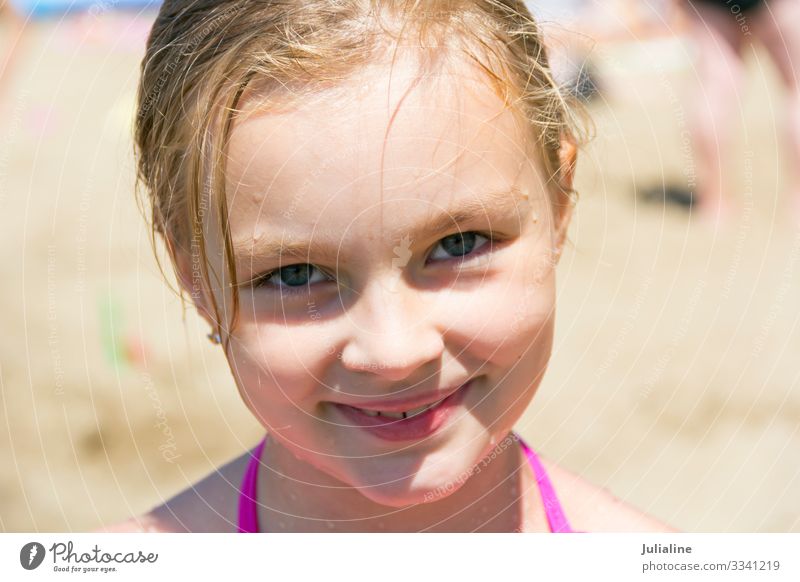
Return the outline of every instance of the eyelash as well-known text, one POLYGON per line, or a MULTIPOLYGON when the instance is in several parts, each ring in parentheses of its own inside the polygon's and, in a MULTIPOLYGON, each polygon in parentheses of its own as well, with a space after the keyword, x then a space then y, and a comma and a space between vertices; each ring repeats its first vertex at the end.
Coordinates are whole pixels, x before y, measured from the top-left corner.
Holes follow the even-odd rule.
MULTIPOLYGON (((448 262, 461 262, 483 256, 486 251, 490 250, 502 241, 500 237, 491 233, 479 231, 465 231, 460 233, 455 233, 448 235, 436 242, 437 246, 445 239, 456 234, 475 234, 488 240, 485 243, 470 254, 459 257, 453 257, 450 259, 438 259, 435 261, 448 262)), ((290 286, 285 285, 281 286, 272 286, 281 296, 290 298, 302 295, 308 296, 308 290, 309 284, 304 285, 290 286)), ((257 277, 251 282, 251 286, 256 289, 268 287, 267 283, 272 277, 277 275, 282 267, 272 270, 257 277)), ((311 265, 317 270, 326 275, 325 271, 314 265, 311 265)), ((429 264, 427 258, 425 265, 429 264)))

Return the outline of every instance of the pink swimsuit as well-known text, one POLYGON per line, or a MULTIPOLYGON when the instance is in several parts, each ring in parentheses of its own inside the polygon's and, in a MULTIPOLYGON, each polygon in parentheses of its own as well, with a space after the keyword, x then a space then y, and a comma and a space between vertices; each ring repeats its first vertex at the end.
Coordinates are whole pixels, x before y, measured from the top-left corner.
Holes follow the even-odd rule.
MULTIPOLYGON (((551 532, 560 533, 569 533, 573 532, 565 516, 554 489, 538 457, 519 436, 514 433, 527 457, 534 472, 551 532)), ((251 458, 242 481, 239 502, 238 533, 255 533, 259 531, 257 512, 256 491, 257 475, 262 451, 266 442, 266 435, 251 454, 251 458)))

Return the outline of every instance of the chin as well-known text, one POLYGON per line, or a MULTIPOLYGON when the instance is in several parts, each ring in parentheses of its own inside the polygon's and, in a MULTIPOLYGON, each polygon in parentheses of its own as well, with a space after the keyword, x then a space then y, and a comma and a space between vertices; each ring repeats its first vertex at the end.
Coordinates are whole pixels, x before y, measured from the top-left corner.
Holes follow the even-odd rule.
POLYGON ((395 508, 430 503, 446 498, 460 489, 474 473, 475 469, 472 459, 477 463, 481 457, 482 449, 488 442, 488 435, 485 444, 478 440, 474 449, 461 451, 455 455, 446 449, 435 453, 429 454, 414 462, 402 462, 392 466, 373 467, 378 470, 366 472, 360 471, 347 481, 365 497, 378 504, 395 508))
POLYGON ((462 486, 463 482, 455 478, 448 480, 436 480, 425 482, 418 481, 415 475, 410 478, 377 486, 355 486, 362 495, 375 503, 392 508, 400 508, 434 502, 442 499, 452 494, 462 486))

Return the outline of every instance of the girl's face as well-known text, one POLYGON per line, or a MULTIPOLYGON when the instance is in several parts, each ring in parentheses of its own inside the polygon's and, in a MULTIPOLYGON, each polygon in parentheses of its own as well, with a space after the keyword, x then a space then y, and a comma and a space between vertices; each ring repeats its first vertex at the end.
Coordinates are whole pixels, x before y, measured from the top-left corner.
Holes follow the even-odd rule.
MULTIPOLYGON (((566 218, 553 215, 549 197, 519 122, 477 73, 411 83, 414 64, 377 67, 353 83, 346 99, 323 98, 287 111, 254 114, 236 123, 228 150, 227 199, 240 296, 240 323, 229 334, 228 361, 245 402, 275 439, 297 457, 381 504, 396 507, 428 501, 457 490, 471 470, 517 422, 537 389, 551 354, 555 292, 553 268, 566 218), (402 414, 449 397, 424 413, 402 414)), ((217 219, 209 211, 207 236, 213 270, 223 273, 221 242, 211 225, 217 219)), ((218 304, 230 306, 231 297, 214 288, 218 304)))

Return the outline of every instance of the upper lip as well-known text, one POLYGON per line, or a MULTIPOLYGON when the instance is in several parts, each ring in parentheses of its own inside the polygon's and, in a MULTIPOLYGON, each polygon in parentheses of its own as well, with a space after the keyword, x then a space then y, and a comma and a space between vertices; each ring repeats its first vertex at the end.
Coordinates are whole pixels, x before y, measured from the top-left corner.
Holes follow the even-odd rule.
POLYGON ((393 412, 402 412, 411 410, 437 402, 453 394, 470 382, 470 379, 459 385, 446 389, 441 389, 436 391, 401 399, 382 400, 374 399, 364 402, 337 403, 367 410, 393 412))

